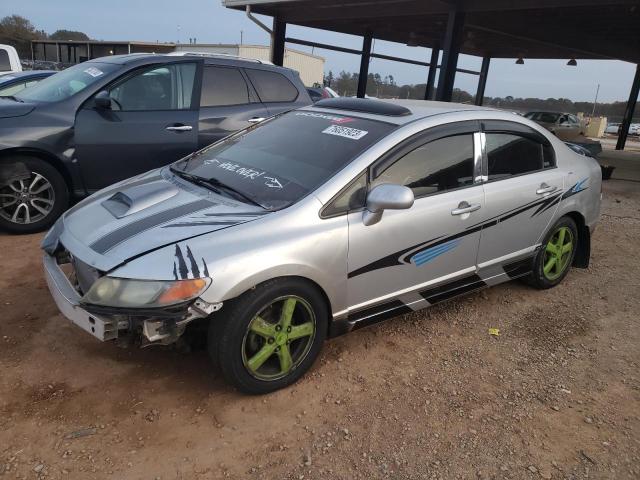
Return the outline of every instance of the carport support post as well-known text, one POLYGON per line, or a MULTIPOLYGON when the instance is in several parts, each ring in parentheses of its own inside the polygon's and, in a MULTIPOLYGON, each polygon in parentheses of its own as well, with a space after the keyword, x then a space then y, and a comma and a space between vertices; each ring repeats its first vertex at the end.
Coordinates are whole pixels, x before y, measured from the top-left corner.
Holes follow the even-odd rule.
POLYGON ((622 150, 624 149, 628 134, 632 120, 640 89, 640 64, 637 64, 636 71, 632 85, 629 99, 626 106, 620 133, 616 145, 616 150, 622 150))
POLYGON ((465 16, 464 12, 452 11, 448 16, 446 31, 443 46, 443 55, 437 89, 436 96, 436 100, 443 101, 451 101, 458 59, 462 38, 465 16))
POLYGON ((272 34, 271 57, 271 62, 276 65, 283 66, 284 61, 286 29, 286 22, 281 21, 276 17, 274 17, 272 34))
POLYGON ((427 81, 424 100, 431 100, 433 97, 435 78, 439 56, 440 50, 438 46, 434 45, 431 52, 431 56, 427 81))
POLYGON ((363 38, 363 44, 361 56, 361 61, 358 80, 357 95, 358 98, 364 98, 366 94, 366 90, 368 77, 370 58, 371 58, 372 36, 371 33, 367 33, 363 38))
POLYGON ((485 91, 486 84, 491 57, 483 57, 476 95, 475 100, 475 105, 481 106, 483 103, 483 99, 485 91))

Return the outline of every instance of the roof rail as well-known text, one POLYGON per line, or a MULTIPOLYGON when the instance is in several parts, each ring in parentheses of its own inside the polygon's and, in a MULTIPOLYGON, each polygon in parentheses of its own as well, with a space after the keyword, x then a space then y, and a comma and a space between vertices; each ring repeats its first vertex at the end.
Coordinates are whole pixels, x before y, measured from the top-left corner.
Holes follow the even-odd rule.
POLYGON ((176 51, 165 54, 171 56, 193 56, 198 57, 221 58, 228 58, 241 60, 253 62, 262 64, 266 64, 273 65, 273 62, 252 58, 248 58, 230 54, 222 53, 196 52, 188 51, 176 51))

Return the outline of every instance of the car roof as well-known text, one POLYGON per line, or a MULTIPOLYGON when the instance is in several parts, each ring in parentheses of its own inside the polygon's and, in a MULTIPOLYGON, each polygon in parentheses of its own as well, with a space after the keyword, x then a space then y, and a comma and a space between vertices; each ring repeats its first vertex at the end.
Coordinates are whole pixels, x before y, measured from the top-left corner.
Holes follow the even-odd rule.
POLYGON ((328 113, 345 113, 368 119, 382 121, 399 125, 403 125, 424 118, 436 115, 465 111, 500 111, 495 109, 473 105, 456 103, 416 100, 383 100, 339 97, 335 98, 322 100, 313 105, 302 108, 305 110, 324 111, 328 113))
POLYGON ((131 63, 145 64, 147 62, 152 61, 156 63, 164 61, 169 62, 176 62, 191 58, 198 60, 204 60, 205 64, 244 66, 250 66, 254 68, 273 70, 291 70, 291 69, 274 65, 270 62, 250 58, 246 58, 223 54, 204 54, 196 52, 171 52, 169 53, 135 53, 120 55, 113 55, 92 59, 85 63, 107 63, 123 65, 131 63))

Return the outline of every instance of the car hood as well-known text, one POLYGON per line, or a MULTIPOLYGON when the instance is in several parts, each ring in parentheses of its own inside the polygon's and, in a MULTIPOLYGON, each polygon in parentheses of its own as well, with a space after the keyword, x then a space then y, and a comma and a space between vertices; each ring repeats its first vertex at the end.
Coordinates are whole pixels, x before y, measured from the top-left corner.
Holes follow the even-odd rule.
POLYGON ((26 115, 33 111, 37 105, 31 103, 21 102, 16 101, 8 99, 4 99, 0 97, 0 118, 7 118, 18 117, 26 115))
POLYGON ((139 176, 101 191, 78 204, 64 214, 45 238, 42 247, 51 254, 59 242, 76 258, 101 271, 107 272, 131 259, 153 250, 184 240, 257 219, 266 214, 265 210, 219 195, 175 177, 167 168, 139 176))

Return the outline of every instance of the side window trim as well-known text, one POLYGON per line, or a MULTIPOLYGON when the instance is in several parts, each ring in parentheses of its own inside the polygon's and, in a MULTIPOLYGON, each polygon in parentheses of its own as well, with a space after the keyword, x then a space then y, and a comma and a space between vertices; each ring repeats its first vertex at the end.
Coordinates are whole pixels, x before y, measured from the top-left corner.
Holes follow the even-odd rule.
POLYGON ((250 79, 245 67, 238 67, 247 85, 249 93, 249 103, 262 103, 254 86, 250 79))
POLYGON ((483 159, 482 164, 482 171, 483 183, 492 183, 531 174, 554 169, 557 168, 557 158, 552 144, 545 136, 525 125, 515 122, 500 120, 481 120, 482 155, 483 159), (486 133, 501 133, 521 136, 542 144, 550 152, 551 158, 550 157, 551 165, 540 169, 523 173, 500 179, 488 180, 488 156, 486 148, 486 133))
POLYGON ((472 134, 480 131, 480 124, 476 121, 462 121, 439 125, 420 132, 404 140, 392 148, 371 164, 369 176, 370 179, 375 179, 394 163, 399 160, 407 154, 419 147, 436 140, 451 136, 465 134, 472 134))

